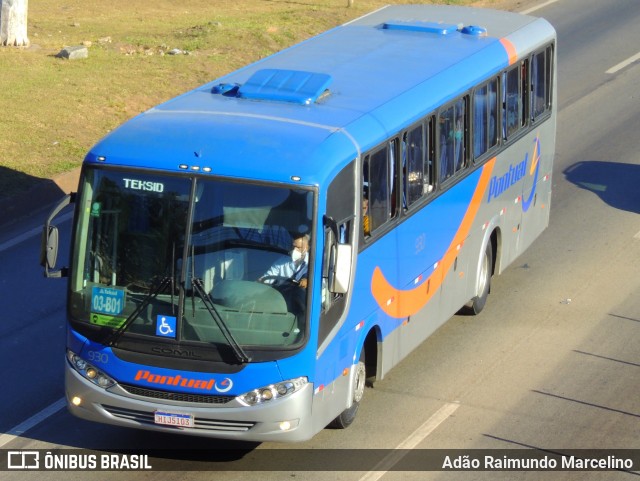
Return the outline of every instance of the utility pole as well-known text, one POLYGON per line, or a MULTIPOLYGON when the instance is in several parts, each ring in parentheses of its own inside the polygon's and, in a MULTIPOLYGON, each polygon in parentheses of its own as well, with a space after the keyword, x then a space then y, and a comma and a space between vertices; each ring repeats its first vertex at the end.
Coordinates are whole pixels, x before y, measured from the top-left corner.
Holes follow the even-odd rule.
POLYGON ((29 41, 27 35, 27 22, 28 0, 0 0, 0 45, 5 46, 13 46, 24 47, 29 46, 29 41))

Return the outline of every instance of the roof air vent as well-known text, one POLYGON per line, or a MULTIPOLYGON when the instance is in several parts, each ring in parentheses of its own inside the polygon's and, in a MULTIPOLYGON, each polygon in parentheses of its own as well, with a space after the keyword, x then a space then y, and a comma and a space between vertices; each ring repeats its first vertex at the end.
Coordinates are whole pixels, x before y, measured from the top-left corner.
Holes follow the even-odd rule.
POLYGON ((418 32, 438 34, 439 35, 447 35, 456 32, 460 26, 457 25, 433 22, 411 21, 390 21, 382 24, 381 28, 385 30, 398 30, 418 32))
POLYGON ((229 96, 236 96, 239 88, 238 84, 221 83, 214 86, 211 93, 218 94, 229 96))
POLYGON ((466 26, 461 29, 461 33, 473 36, 482 37, 484 37, 488 35, 487 30, 486 28, 480 26, 471 25, 467 26, 466 26))
POLYGON ((325 74, 292 70, 270 69, 264 69, 256 72, 239 88, 237 93, 238 97, 255 100, 264 100, 290 102, 305 105, 309 105, 316 102, 319 98, 323 97, 332 80, 332 76, 325 74))

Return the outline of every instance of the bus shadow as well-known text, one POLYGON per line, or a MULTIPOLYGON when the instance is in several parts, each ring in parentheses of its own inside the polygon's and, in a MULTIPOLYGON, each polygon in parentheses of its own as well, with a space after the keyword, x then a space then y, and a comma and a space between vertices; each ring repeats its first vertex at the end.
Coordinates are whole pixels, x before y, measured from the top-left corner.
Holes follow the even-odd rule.
POLYGON ((53 202, 62 197, 65 193, 53 180, 32 176, 0 165, 0 230, 5 227, 46 208, 53 202))
POLYGON ((640 169, 640 165, 614 162, 598 161, 581 161, 567 168, 563 173, 568 181, 583 189, 592 192, 608 205, 617 209, 640 214, 640 169))

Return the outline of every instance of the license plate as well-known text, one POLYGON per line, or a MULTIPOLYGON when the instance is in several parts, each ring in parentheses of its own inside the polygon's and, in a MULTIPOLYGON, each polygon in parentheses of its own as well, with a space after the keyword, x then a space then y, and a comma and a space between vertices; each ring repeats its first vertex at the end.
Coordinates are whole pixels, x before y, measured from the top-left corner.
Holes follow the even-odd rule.
POLYGON ((188 414, 174 413, 170 413, 166 412, 156 411, 154 414, 154 420, 155 424, 167 425, 171 426, 182 427, 194 427, 194 419, 193 415, 188 414))

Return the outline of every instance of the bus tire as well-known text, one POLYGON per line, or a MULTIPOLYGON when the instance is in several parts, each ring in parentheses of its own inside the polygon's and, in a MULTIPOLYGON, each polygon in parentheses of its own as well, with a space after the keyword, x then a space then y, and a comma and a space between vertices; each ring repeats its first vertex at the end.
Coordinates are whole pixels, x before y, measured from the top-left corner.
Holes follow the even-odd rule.
POLYGON ((480 261, 478 284, 478 295, 475 297, 463 308, 466 313, 473 315, 479 314, 484 308, 489 294, 492 275, 493 261, 493 247, 491 242, 488 242, 486 247, 485 252, 480 261))
POLYGON ((366 382, 366 368, 363 354, 355 368, 356 369, 353 389, 352 393, 353 399, 351 407, 346 409, 329 424, 329 427, 335 429, 345 429, 352 424, 356 417, 359 406, 363 396, 366 382))

